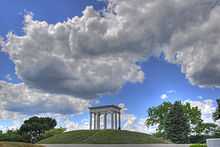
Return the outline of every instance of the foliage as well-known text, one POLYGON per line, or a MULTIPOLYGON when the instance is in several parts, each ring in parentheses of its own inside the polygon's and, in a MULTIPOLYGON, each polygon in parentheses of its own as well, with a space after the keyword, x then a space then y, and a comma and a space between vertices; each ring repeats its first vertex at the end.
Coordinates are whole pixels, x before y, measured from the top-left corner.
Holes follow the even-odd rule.
POLYGON ((194 144, 197 143, 201 144, 205 144, 207 139, 212 138, 217 138, 215 136, 205 135, 191 135, 190 138, 190 143, 194 144))
POLYGON ((197 126, 196 126, 195 130, 196 128, 197 132, 201 132, 200 135, 202 134, 209 135, 214 135, 218 128, 218 125, 217 125, 213 123, 201 123, 197 126))
POLYGON ((165 144, 169 143, 169 142, 159 138, 154 137, 154 136, 142 133, 128 131, 120 130, 95 130, 91 131, 87 130, 80 130, 76 131, 66 132, 65 133, 48 138, 39 142, 41 144, 152 144, 165 143, 165 144))
POLYGON ((188 122, 190 125, 191 133, 198 134, 204 133, 202 132, 205 130, 201 130, 199 131, 195 128, 198 126, 203 122, 201 118, 201 111, 197 108, 199 107, 193 107, 189 104, 191 103, 187 103, 185 104, 181 104, 183 108, 184 114, 186 115, 188 122))
POLYGON ((49 118, 43 118, 33 117, 28 120, 24 121, 23 125, 21 126, 19 130, 8 130, 8 131, 4 133, 1 130, 0 133, 0 141, 19 142, 32 142, 33 141, 33 137, 36 137, 36 141, 40 139, 44 139, 51 136, 60 134, 64 132, 66 130, 62 128, 57 129, 53 129, 56 125, 56 120, 49 118))
POLYGON ((218 127, 215 131, 214 137, 215 136, 214 138, 220 138, 220 128, 218 127))
POLYGON ((207 145, 203 144, 192 144, 194 145, 190 145, 190 147, 207 147, 207 145))
MULTIPOLYGON (((148 118, 146 121, 146 125, 149 126, 158 125, 157 131, 155 135, 157 136, 161 136, 161 137, 165 136, 165 121, 168 114, 173 105, 172 103, 168 102, 164 102, 164 103, 156 107, 152 107, 148 109, 148 118)), ((183 108, 184 114, 187 118, 188 122, 190 125, 192 133, 200 134, 204 130, 200 130, 197 128, 195 127, 202 123, 201 114, 201 113, 197 107, 192 107, 189 102, 185 104, 181 104, 183 108)))
POLYGON ((19 132, 27 142, 31 142, 33 143, 39 140, 40 136, 42 136, 43 135, 45 131, 52 129, 56 126, 57 123, 56 120, 48 117, 42 118, 44 117, 32 117, 31 119, 25 120, 21 127, 20 126, 19 132))
POLYGON ((164 129, 165 123, 165 119, 172 105, 170 102, 164 102, 163 104, 156 107, 152 107, 148 109, 148 116, 149 116, 147 120, 146 121, 146 125, 149 126, 158 125, 157 134, 155 135, 159 136, 164 133, 165 127, 164 129))
POLYGON ((24 141, 23 137, 18 133, 18 131, 9 130, 5 133, 1 133, 0 136, 0 141, 9 141, 20 142, 24 141))
POLYGON ((181 103, 182 102, 175 102, 173 106, 171 108, 167 115, 167 116, 165 120, 165 130, 166 138, 170 140, 175 143, 181 144, 182 143, 188 143, 189 141, 189 136, 188 138, 190 131, 190 126, 187 117, 184 112, 184 109, 181 103))
POLYGON ((215 100, 217 101, 217 108, 215 112, 214 111, 213 115, 214 120, 219 120, 220 118, 220 99, 215 100))

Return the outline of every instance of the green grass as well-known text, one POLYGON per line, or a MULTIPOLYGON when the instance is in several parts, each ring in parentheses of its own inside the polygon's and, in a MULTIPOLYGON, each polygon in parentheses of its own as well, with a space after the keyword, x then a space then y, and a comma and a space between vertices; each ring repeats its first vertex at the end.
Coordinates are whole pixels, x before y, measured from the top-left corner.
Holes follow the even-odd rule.
POLYGON ((203 144, 192 144, 194 145, 190 145, 190 147, 207 147, 207 145, 203 144))
POLYGON ((80 130, 78 131, 74 131, 68 132, 58 135, 40 141, 39 144, 156 144, 154 143, 160 144, 169 143, 169 142, 164 140, 147 134, 135 132, 127 131, 120 131, 108 130, 94 131, 84 130, 80 130))
POLYGON ((0 142, 0 147, 44 147, 40 145, 35 145, 22 143, 10 142, 0 142))

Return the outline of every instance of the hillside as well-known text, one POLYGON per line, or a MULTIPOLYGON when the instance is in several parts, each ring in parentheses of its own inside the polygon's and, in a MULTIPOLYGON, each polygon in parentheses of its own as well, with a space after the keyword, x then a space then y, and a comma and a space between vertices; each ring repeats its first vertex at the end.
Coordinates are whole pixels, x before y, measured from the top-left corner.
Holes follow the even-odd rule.
POLYGON ((107 130, 95 131, 81 130, 79 131, 74 131, 68 132, 55 136, 48 138, 39 142, 39 144, 145 144, 164 143, 168 143, 168 142, 158 138, 152 136, 147 134, 135 132, 127 131, 121 131, 107 130))
POLYGON ((0 142, 0 147, 44 147, 40 145, 37 145, 27 144, 21 143, 13 143, 9 142, 11 143, 7 142, 0 142))

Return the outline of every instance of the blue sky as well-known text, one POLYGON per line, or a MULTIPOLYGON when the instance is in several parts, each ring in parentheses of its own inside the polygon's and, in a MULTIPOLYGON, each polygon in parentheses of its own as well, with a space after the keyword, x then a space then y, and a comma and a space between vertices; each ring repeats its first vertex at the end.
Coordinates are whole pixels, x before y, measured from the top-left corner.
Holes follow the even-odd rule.
MULTIPOLYGON (((147 117, 147 108, 158 105, 165 101, 169 101, 173 102, 177 100, 185 101, 188 100, 192 105, 200 107, 200 108, 205 107, 203 114, 206 121, 210 121, 211 113, 214 109, 215 101, 220 95, 220 90, 217 88, 220 83, 214 82, 213 78, 198 80, 197 77, 198 70, 194 74, 188 74, 188 70, 181 70, 186 63, 184 61, 189 61, 186 59, 177 64, 169 59, 165 52, 155 56, 153 55, 149 55, 150 57, 144 61, 139 59, 134 63, 139 67, 144 74, 144 79, 132 82, 132 79, 125 81, 114 92, 109 92, 112 94, 102 94, 102 96, 93 98, 90 103, 90 105, 124 104, 127 109, 124 113, 125 116, 124 123, 130 119, 135 120, 124 128, 140 131, 143 126, 137 127, 134 123, 139 124, 137 123, 147 117), (200 87, 202 84, 203 88, 200 87), (192 77, 187 76, 192 75, 192 77), (207 82, 209 80, 212 82, 207 82), (207 83, 211 85, 210 87, 207 83)), ((19 36, 25 35, 23 28, 24 24, 24 15, 31 13, 33 13, 33 20, 45 21, 49 24, 56 24, 59 22, 63 22, 75 16, 83 16, 82 12, 87 6, 92 5, 96 11, 106 11, 102 9, 107 9, 107 4, 103 2, 94 0, 79 0, 75 1, 71 0, 61 0, 57 1, 51 0, 40 0, 36 1, 32 0, 28 1, 24 0, 2 0, 0 3, 0 35, 6 40, 8 32, 12 32, 19 36)), ((21 72, 16 72, 15 58, 10 58, 7 51, 0 51, 0 80, 8 83, 15 84, 23 83, 29 87, 34 86, 29 84, 30 83, 21 72), (19 74, 22 78, 18 78, 19 74)), ((60 114, 56 116, 59 120, 59 125, 73 129, 84 128, 84 124, 89 116, 85 108, 83 111, 79 113, 71 115, 70 113, 66 114, 60 114), (61 121, 65 116, 65 121, 61 121)), ((18 117, 10 117, 9 115, 17 110, 19 114, 26 110, 29 111, 23 104, 21 106, 24 110, 18 110, 21 108, 10 108, 9 105, 3 107, 9 114, 0 116, 0 129, 6 129, 12 127, 18 127, 22 119, 29 117, 28 112, 25 113, 18 117)), ((166 39, 162 38, 157 38, 158 44, 166 44, 166 39)), ((44 112, 48 115, 55 116, 51 110, 44 112)), ((83 94, 78 94, 73 93, 70 97, 79 97, 83 94)), ((113 80, 118 75, 112 76, 112 83, 117 82, 113 80)), ((213 77, 219 77, 215 76, 219 70, 215 69, 210 72, 216 71, 216 73, 213 77)), ((73 108, 72 112, 79 111, 77 108, 73 108)), ((198 44, 193 44, 192 46, 196 49, 198 44)), ((161 36, 162 36, 167 32, 162 31, 161 36)), ((38 115, 40 114, 36 112, 31 115, 38 115)), ((186 51, 188 46, 182 49, 186 51)), ((200 51, 194 51, 199 55, 200 51)), ((211 63, 207 61, 207 67, 211 63)), ((54 93, 58 95, 66 93, 54 93)), ((212 73, 207 75, 212 77, 212 73)), ((45 115, 41 111, 40 115, 45 115)), ((149 52, 144 52, 139 53, 141 54, 149 52)), ((26 60, 21 62, 24 64, 26 60)), ((210 68, 204 67, 208 70, 210 68)), ((47 91, 46 92, 51 93, 51 91, 47 91)), ((208 23, 205 20, 204 23, 208 23)), ((17 105, 21 105, 18 102, 17 105)), ((39 89, 44 91, 44 89, 39 89)), ((0 96, 1 99, 4 98, 0 96)), ((169 46, 176 47, 171 45, 169 46)), ((83 95, 82 98, 84 100, 83 95)))

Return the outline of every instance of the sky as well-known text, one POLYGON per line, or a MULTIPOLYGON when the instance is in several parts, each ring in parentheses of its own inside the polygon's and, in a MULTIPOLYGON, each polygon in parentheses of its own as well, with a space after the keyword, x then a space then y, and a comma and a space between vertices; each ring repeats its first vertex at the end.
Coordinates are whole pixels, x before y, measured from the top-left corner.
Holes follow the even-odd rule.
POLYGON ((49 0, 28 0, 1 0, 0 5, 0 121, 0 130, 17 129, 24 120, 32 116, 47 116, 55 118, 58 122, 58 127, 64 127, 68 130, 88 129, 88 107, 114 104, 123 108, 122 117, 122 129, 151 133, 155 131, 156 126, 147 127, 143 124, 147 117, 148 108, 159 105, 166 101, 172 102, 176 101, 189 102, 192 106, 196 106, 202 111, 202 119, 206 122, 213 122, 212 115, 216 108, 216 100, 220 95, 220 21, 220 0, 187 0, 183 1, 171 0, 164 1, 160 0, 105 0, 59 0, 55 1, 49 0))

